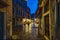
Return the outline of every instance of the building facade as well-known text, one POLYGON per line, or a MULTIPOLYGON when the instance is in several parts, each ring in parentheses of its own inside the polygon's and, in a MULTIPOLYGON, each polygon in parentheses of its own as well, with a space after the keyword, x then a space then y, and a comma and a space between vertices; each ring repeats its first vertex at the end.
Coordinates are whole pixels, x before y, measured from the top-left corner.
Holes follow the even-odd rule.
MULTIPOLYGON (((12 32, 11 32, 11 27, 12 27, 12 0, 0 0, 0 14, 2 17, 1 18, 3 18, 3 19, 0 19, 1 22, 0 23, 1 23, 0 28, 2 26, 3 23, 3 28, 0 29, 3 30, 2 32, 4 32, 4 34, 3 33, 1 35, 3 35, 4 38, 2 38, 2 39, 6 39, 7 36, 10 37, 12 32)), ((2 36, 1 36, 2 37, 2 36)), ((1 38, 0 39, 1 39, 1 38)))
POLYGON ((60 39, 60 32, 57 31, 60 31, 59 29, 60 29, 59 27, 60 25, 59 26, 60 22, 60 20, 58 23, 58 21, 60 18, 58 12, 59 14, 58 10, 59 12, 58 8, 59 10, 59 6, 56 4, 60 2, 57 2, 60 0, 56 1, 58 0, 40 0, 39 7, 41 10, 40 10, 38 9, 36 14, 37 15, 35 16, 40 18, 40 29, 38 30, 42 30, 40 32, 44 37, 46 40, 60 40, 59 37, 60 39), (41 8, 42 8, 43 9, 41 9, 41 8))
POLYGON ((24 0, 19 0, 21 1, 17 0, 13 0, 12 4, 13 2, 13 17, 12 15, 13 19, 13 28, 12 26, 13 30, 13 33, 12 34, 14 35, 19 33, 20 32, 16 33, 17 30, 16 29, 20 30, 18 29, 22 27, 22 19, 25 18, 30 18, 30 10, 27 6, 27 2, 24 0), (15 30, 15 31, 14 32, 14 30, 15 30))

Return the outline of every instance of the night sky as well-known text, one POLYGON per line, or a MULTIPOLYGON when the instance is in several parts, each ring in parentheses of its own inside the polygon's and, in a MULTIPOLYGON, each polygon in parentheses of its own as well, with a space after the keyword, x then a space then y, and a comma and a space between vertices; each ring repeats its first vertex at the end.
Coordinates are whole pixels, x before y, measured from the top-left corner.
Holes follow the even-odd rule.
POLYGON ((27 0, 27 5, 30 9, 30 13, 33 14, 36 12, 38 5, 38 0, 27 0))

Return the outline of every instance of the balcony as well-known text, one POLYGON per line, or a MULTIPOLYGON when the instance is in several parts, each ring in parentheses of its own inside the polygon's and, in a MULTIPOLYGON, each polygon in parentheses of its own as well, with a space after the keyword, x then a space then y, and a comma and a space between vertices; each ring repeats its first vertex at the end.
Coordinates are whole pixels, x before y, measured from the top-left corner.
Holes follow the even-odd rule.
POLYGON ((0 8, 3 8, 8 6, 8 3, 7 5, 6 0, 0 0, 0 8))

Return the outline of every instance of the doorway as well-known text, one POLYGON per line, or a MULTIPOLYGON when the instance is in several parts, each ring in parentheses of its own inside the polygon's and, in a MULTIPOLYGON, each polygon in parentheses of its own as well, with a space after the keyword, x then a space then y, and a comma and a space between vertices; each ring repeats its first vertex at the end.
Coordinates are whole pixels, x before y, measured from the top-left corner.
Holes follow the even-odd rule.
POLYGON ((2 12, 0 12, 0 40, 3 40, 4 38, 4 13, 2 12))
POLYGON ((55 29, 56 32, 55 39, 60 40, 60 1, 58 4, 57 2, 56 9, 56 29, 55 27, 56 31, 55 29))

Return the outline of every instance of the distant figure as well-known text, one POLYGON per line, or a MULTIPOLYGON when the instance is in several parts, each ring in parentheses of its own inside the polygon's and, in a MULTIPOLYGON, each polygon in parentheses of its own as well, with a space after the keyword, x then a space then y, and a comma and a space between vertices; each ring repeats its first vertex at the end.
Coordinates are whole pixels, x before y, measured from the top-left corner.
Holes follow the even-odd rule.
POLYGON ((26 28, 25 30, 26 26, 26 20, 23 24, 23 30, 24 34, 25 32, 26 28))
POLYGON ((25 32, 26 32, 30 31, 28 29, 28 24, 26 24, 25 28, 25 32))

